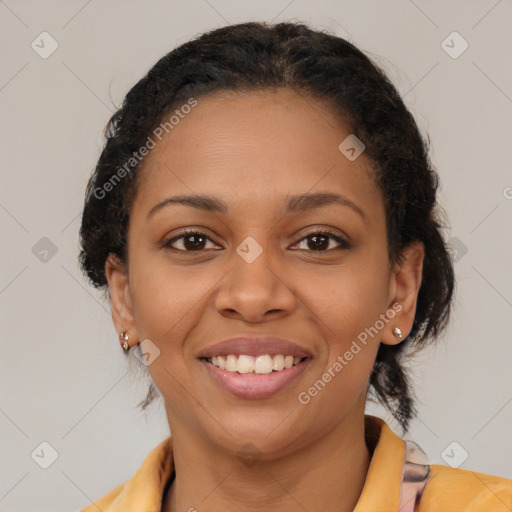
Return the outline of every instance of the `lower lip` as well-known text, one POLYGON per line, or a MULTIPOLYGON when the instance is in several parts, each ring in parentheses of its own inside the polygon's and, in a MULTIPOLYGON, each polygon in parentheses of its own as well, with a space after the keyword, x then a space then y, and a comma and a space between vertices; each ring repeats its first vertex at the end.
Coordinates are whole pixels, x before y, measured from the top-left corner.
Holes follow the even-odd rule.
POLYGON ((205 360, 201 360, 201 362, 211 377, 225 390, 238 397, 246 399, 260 399, 269 397, 281 391, 293 382, 304 372, 311 359, 306 359, 298 364, 289 368, 267 374, 241 374, 237 372, 231 372, 218 368, 205 360))

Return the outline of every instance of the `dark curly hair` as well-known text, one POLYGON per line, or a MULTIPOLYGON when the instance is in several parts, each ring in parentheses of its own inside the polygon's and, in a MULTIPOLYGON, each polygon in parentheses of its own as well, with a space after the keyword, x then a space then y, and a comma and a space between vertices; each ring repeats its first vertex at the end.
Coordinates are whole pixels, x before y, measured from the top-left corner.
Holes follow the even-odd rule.
MULTIPOLYGON (((95 287, 106 289, 105 262, 111 252, 126 262, 126 239, 129 217, 141 161, 134 157, 163 119, 188 100, 219 91, 247 91, 286 88, 305 93, 326 103, 347 122, 352 131, 364 144, 385 203, 389 262, 402 263, 402 250, 413 241, 422 241, 425 248, 422 279, 412 331, 403 342, 395 346, 381 344, 370 379, 370 393, 390 411, 405 431, 416 413, 411 385, 402 363, 408 347, 421 348, 428 340, 435 340, 448 323, 455 283, 452 259, 441 233, 442 225, 436 199, 438 177, 429 160, 427 144, 421 135, 414 119, 384 72, 355 46, 342 38, 320 31, 313 30, 303 23, 278 23, 248 22, 209 31, 180 46, 161 58, 127 94, 121 107, 113 114, 105 130, 106 142, 93 174, 88 182, 80 232, 81 251, 79 256, 81 268, 95 287)), ((151 386, 144 407, 154 396, 155 388, 151 386)))

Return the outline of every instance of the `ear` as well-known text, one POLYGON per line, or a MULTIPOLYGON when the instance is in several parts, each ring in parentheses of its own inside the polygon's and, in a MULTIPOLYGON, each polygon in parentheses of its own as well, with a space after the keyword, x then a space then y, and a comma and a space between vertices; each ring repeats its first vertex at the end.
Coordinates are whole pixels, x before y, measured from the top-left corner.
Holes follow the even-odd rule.
POLYGON ((124 330, 128 333, 130 346, 134 346, 138 340, 136 331, 127 270, 126 266, 115 254, 110 253, 105 264, 105 273, 108 283, 111 302, 113 323, 118 334, 124 330))
POLYGON ((422 280, 422 275, 424 256, 425 252, 423 243, 419 241, 415 241, 407 246, 403 251, 403 260, 401 264, 396 264, 391 274, 390 283, 389 310, 395 310, 395 317, 391 319, 381 333, 381 343, 388 345, 397 345, 406 338, 411 331, 414 321, 418 296, 422 280), (398 338, 394 335, 393 331, 395 327, 399 327, 402 332, 402 337, 398 338), (398 303, 401 307, 397 306, 398 303))

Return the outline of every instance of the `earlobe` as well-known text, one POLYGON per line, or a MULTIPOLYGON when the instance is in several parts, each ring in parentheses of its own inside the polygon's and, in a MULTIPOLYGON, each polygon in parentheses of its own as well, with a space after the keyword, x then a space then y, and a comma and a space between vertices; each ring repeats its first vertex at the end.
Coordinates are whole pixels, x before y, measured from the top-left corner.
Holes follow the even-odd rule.
POLYGON ((423 242, 417 241, 408 245, 403 251, 403 259, 401 264, 392 272, 390 286, 394 290, 394 294, 391 300, 395 314, 381 334, 381 343, 389 345, 395 345, 404 340, 412 329, 414 321, 418 296, 422 281, 423 264, 425 252, 423 242), (395 303, 400 305, 399 311, 395 305, 395 303))
POLYGON ((115 254, 110 253, 105 263, 105 273, 108 283, 111 300, 113 323, 118 334, 125 330, 130 339, 136 338, 136 333, 128 277, 126 266, 115 254))

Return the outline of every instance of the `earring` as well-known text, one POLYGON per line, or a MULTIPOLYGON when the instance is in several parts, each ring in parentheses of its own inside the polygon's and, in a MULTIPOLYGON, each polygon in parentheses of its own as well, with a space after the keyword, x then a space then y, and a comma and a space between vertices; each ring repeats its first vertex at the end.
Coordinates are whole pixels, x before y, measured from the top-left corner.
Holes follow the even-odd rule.
POLYGON ((394 336, 399 339, 403 338, 402 337, 402 332, 400 328, 399 327, 395 327, 393 331, 394 336))
POLYGON ((119 337, 120 341, 122 341, 122 348, 126 351, 128 351, 130 347, 128 343, 128 339, 129 339, 127 331, 124 330, 120 332, 119 337))

